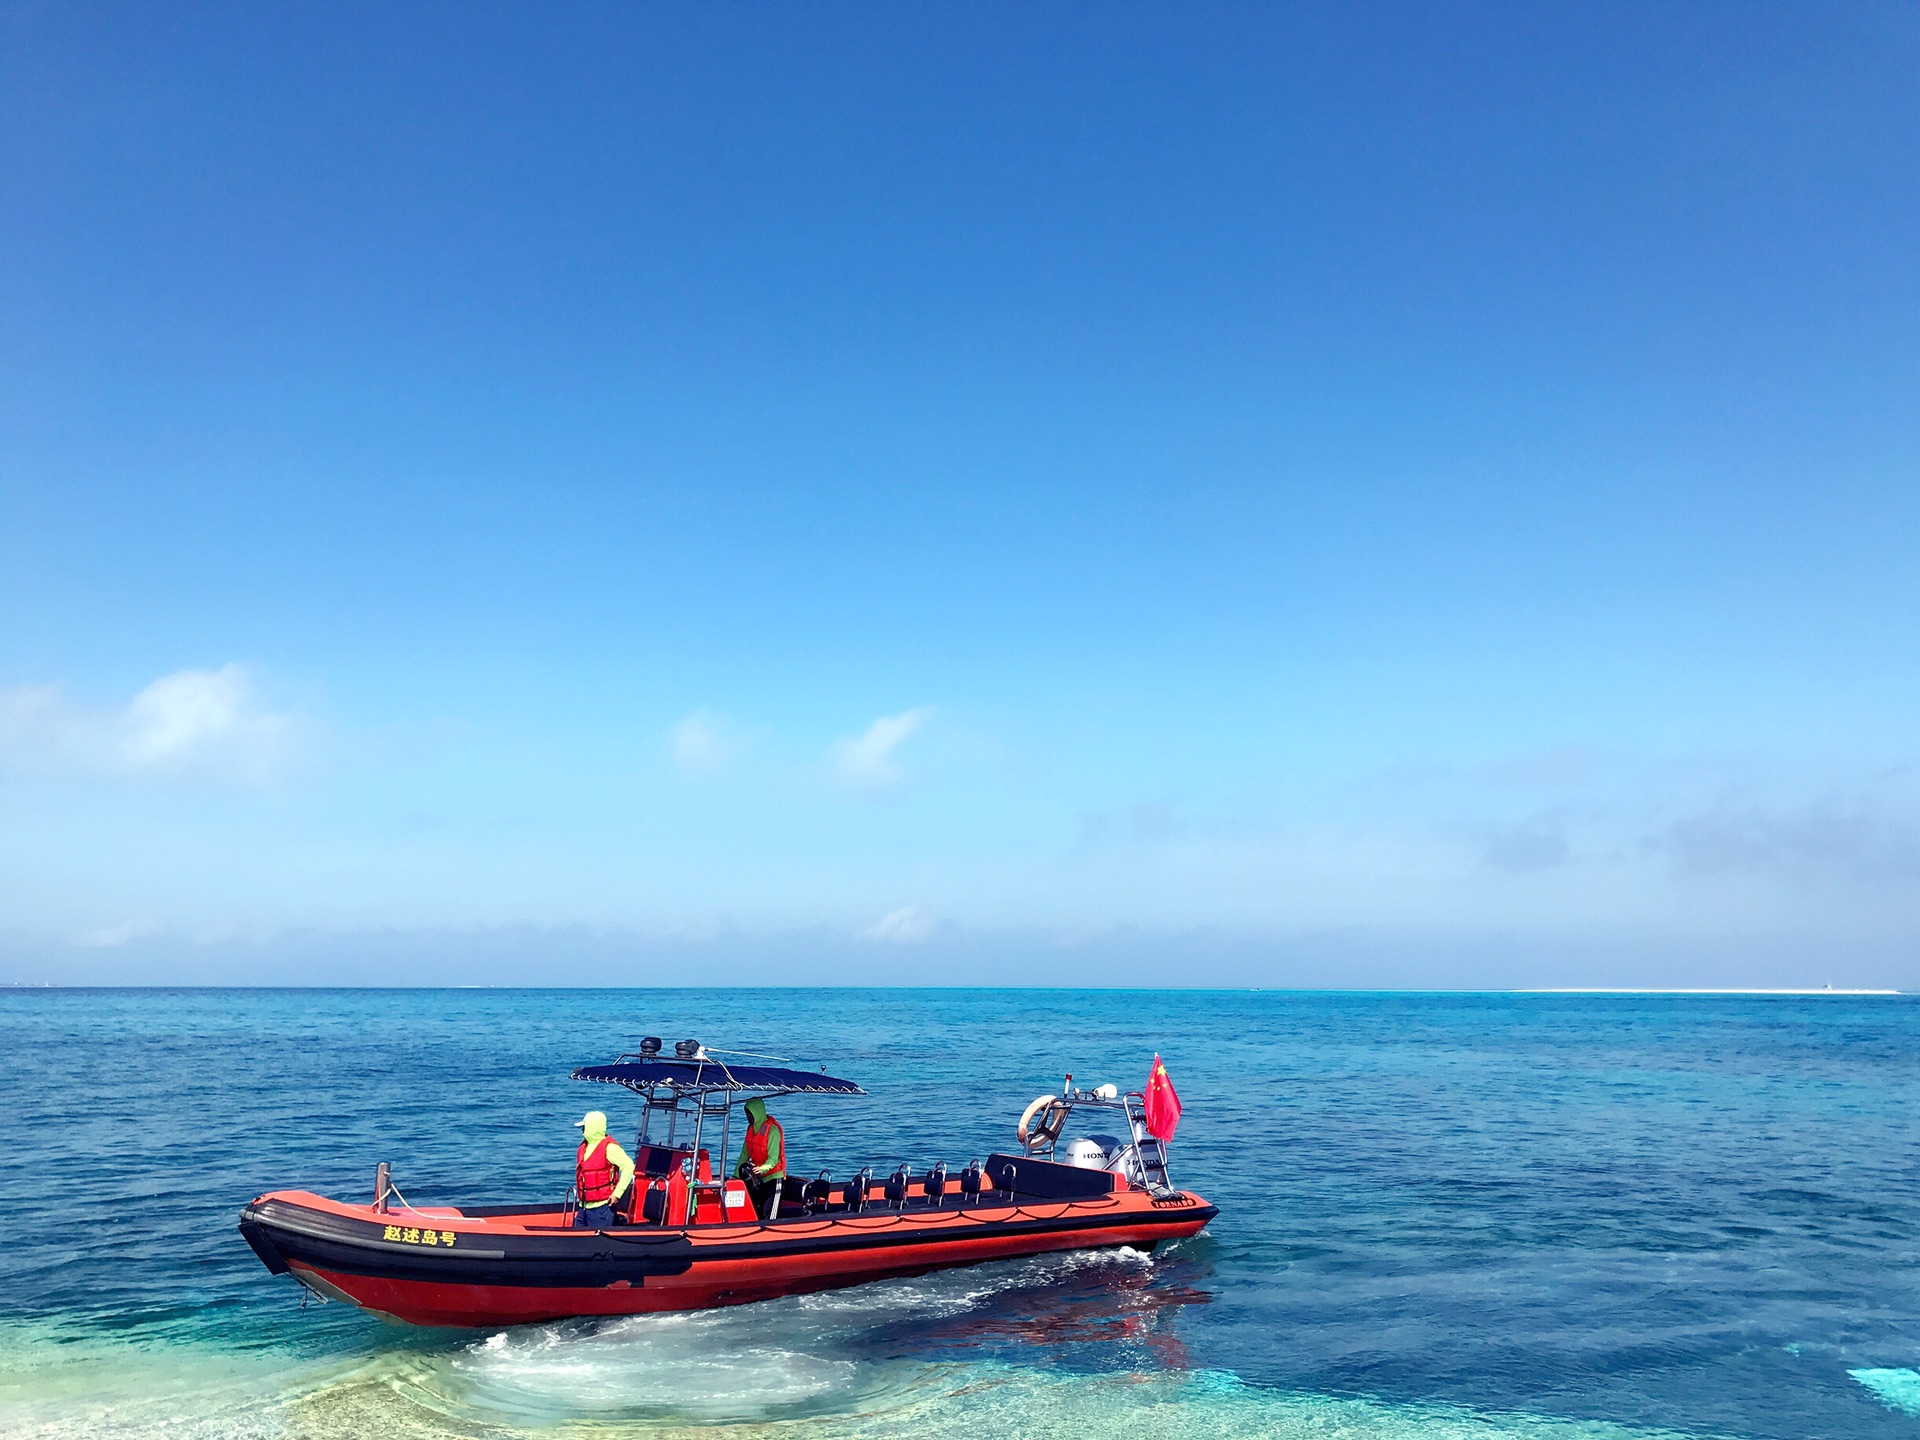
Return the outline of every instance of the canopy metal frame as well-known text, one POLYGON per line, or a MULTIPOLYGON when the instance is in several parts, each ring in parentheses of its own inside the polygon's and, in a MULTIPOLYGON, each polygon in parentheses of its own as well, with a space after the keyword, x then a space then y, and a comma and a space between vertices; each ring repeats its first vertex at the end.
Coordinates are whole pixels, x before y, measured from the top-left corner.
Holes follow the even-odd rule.
POLYGON ((648 1146, 655 1114, 665 1114, 667 1129, 664 1146, 674 1150, 682 1116, 691 1120, 694 1135, 680 1166, 694 1188, 723 1188, 726 1162, 731 1156, 731 1120, 734 1109, 756 1099, 764 1101, 797 1094, 867 1095, 859 1085, 836 1077, 775 1067, 734 1065, 703 1050, 691 1059, 634 1053, 622 1054, 611 1065, 575 1069, 572 1079, 619 1085, 642 1097, 643 1106, 635 1145, 648 1146), (722 1123, 722 1163, 713 1182, 699 1182, 697 1164, 706 1121, 712 1116, 722 1123))

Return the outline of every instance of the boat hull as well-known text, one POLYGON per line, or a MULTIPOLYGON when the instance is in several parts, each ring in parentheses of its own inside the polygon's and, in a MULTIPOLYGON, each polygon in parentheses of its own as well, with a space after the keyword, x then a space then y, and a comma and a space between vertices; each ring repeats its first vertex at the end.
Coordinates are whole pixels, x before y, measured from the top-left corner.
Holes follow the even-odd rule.
POLYGON ((578 1317, 693 1310, 750 1302, 991 1261, 1060 1251, 1124 1246, 1143 1249, 1198 1233, 1218 1211, 1198 1196, 1125 1191, 1076 1201, 1032 1200, 891 1210, 734 1224, 623 1227, 600 1231, 565 1228, 563 1214, 501 1214, 441 1209, 384 1213, 298 1191, 266 1194, 242 1210, 240 1231, 271 1272, 290 1272, 316 1292, 416 1325, 487 1327, 578 1317))

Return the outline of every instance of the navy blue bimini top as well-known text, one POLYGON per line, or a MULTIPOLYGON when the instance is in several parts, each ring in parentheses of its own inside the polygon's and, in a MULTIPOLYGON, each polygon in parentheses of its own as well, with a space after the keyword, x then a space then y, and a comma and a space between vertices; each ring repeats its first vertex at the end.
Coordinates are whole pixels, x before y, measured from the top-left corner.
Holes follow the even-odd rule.
POLYGON ((853 1082, 819 1073, 779 1067, 730 1064, 718 1059, 691 1060, 663 1057, 647 1057, 578 1068, 571 1073, 574 1080, 615 1084, 641 1092, 664 1085, 683 1090, 739 1091, 744 1090, 793 1093, 860 1095, 868 1093, 853 1082))

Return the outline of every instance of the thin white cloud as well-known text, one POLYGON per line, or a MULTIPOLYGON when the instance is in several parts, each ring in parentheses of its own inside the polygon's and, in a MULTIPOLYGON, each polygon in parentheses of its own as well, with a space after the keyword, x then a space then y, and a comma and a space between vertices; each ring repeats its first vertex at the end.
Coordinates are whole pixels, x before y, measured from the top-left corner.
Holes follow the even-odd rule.
POLYGON ((118 948, 139 940, 155 937, 165 933, 163 925, 153 920, 128 920, 115 925, 89 931, 75 937, 74 942, 78 947, 93 949, 111 949, 118 948))
POLYGON ((244 666, 229 664, 214 670, 181 670, 158 678, 139 692, 122 712, 102 711, 77 705, 57 686, 32 685, 0 690, 0 767, 29 771, 77 773, 126 778, 200 778, 247 784, 263 783, 279 771, 290 757, 294 740, 294 717, 266 708, 244 666))
POLYGON ((679 721, 669 733, 668 746, 673 762, 684 774, 704 778, 716 775, 735 759, 744 747, 744 740, 737 728, 725 717, 706 710, 696 710, 679 721))
POLYGON ((922 706, 891 716, 883 716, 875 720, 860 737, 838 740, 832 748, 831 756, 835 771, 843 782, 858 789, 878 790, 896 787, 905 776, 895 752, 933 713, 932 707, 922 706))
POLYGON ((901 944, 917 944, 929 939, 942 927, 939 918, 919 905, 908 905, 889 913, 863 932, 863 938, 874 941, 901 944))

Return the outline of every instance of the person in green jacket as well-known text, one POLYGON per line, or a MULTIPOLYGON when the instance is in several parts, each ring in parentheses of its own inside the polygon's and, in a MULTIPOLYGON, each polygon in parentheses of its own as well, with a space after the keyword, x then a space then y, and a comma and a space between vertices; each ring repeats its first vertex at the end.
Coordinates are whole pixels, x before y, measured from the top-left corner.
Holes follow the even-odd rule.
POLYGON ((580 1204, 573 1221, 576 1227, 603 1229, 619 1222, 617 1216, 621 1201, 632 1186, 635 1170, 634 1163, 625 1150, 607 1136, 607 1120, 604 1113, 594 1109, 574 1124, 584 1132, 576 1157, 576 1187, 580 1204))
POLYGON ((781 1188, 786 1172, 783 1130, 779 1123, 768 1114, 763 1100, 756 1098, 747 1102, 745 1108, 748 1124, 734 1173, 746 1182, 757 1213, 762 1219, 773 1218, 771 1212, 781 1188))

